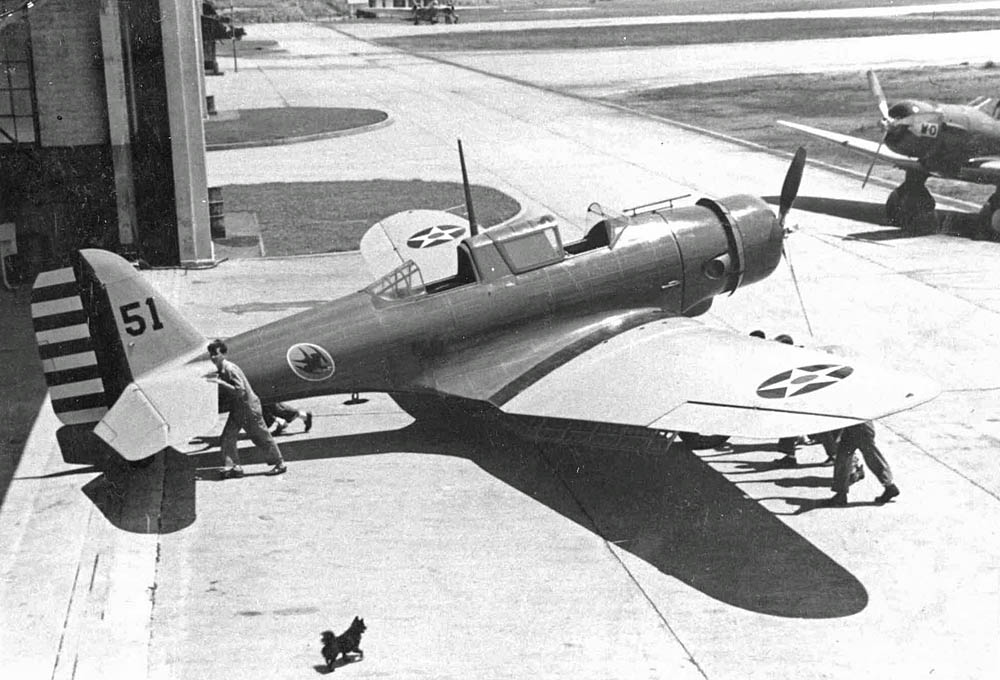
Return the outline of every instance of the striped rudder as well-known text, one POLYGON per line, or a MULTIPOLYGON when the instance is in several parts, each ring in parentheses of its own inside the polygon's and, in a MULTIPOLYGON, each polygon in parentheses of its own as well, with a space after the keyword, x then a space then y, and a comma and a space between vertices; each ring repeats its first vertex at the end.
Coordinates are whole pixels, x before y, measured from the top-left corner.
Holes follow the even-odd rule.
POLYGON ((107 251, 88 249, 79 251, 72 267, 40 273, 32 290, 32 314, 39 353, 55 414, 66 425, 57 433, 64 460, 73 463, 100 461, 108 447, 127 461, 145 460, 164 448, 186 442, 192 436, 203 433, 213 427, 218 411, 217 387, 203 378, 213 368, 207 356, 205 338, 164 299, 127 260, 107 251))
POLYGON ((54 412, 65 425, 93 424, 101 420, 110 406, 90 331, 87 314, 81 298, 79 285, 73 269, 68 267, 39 274, 32 289, 31 308, 37 344, 54 412))

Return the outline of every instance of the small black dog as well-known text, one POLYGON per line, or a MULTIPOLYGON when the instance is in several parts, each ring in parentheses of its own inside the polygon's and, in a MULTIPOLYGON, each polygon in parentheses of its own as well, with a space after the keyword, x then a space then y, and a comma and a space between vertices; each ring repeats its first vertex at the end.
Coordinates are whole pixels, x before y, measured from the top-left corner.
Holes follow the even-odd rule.
POLYGON ((367 630, 363 618, 355 617, 348 629, 339 636, 335 636, 332 631, 324 631, 321 635, 321 641, 323 642, 322 653, 328 668, 331 672, 335 670, 334 663, 339 655, 343 655, 346 661, 348 652, 355 652, 363 659, 364 654, 360 647, 361 635, 367 630))

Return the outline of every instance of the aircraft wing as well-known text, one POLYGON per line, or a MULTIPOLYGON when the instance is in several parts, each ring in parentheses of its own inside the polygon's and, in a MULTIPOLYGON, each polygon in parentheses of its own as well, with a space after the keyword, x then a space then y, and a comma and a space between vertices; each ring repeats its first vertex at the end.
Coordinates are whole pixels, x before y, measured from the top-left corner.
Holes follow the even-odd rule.
POLYGON ((486 371, 470 362, 451 363, 451 369, 462 381, 437 385, 439 390, 487 400, 507 413, 644 426, 657 429, 762 438, 774 438, 834 430, 910 408, 936 396, 939 390, 931 381, 857 361, 843 359, 823 351, 794 347, 713 328, 683 317, 664 318, 651 312, 609 316, 603 324, 594 319, 574 330, 565 341, 557 339, 569 329, 553 326, 549 343, 542 337, 512 345, 500 342, 494 347, 479 347, 485 364, 510 366, 517 375, 498 388, 497 380, 485 380, 479 394, 472 387, 486 371))
POLYGON ((982 157, 970 159, 959 171, 958 175, 960 179, 983 184, 1000 184, 1000 157, 993 156, 991 157, 982 157))
POLYGON ((824 130, 805 125, 786 121, 778 120, 776 124, 789 128, 794 129, 812 136, 833 142, 858 153, 870 159, 875 156, 892 163, 902 169, 913 169, 918 170, 922 169, 917 159, 896 153, 882 145, 880 150, 878 142, 824 130))
POLYGON ((391 271, 406 261, 411 260, 420 268, 424 282, 428 283, 453 276, 457 273, 457 262, 456 247, 459 241, 469 235, 469 225, 466 219, 445 211, 420 209, 396 213, 374 224, 362 237, 359 248, 373 278, 377 278, 391 271))

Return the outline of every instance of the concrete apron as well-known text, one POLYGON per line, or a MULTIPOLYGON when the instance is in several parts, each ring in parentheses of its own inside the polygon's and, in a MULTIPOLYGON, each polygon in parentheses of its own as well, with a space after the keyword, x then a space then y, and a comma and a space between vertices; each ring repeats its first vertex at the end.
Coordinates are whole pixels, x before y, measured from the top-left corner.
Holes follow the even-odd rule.
MULTIPOLYGON (((828 493, 829 468, 774 469, 775 451, 747 442, 696 456, 648 443, 622 450, 623 432, 588 447, 533 445, 470 424, 459 436, 411 421, 383 396, 353 408, 338 397, 302 403, 318 415, 313 432, 280 440, 291 469, 284 477, 216 482, 217 431, 133 476, 66 469, 53 446, 54 417, 43 407, 0 515, 3 554, 1 666, 17 677, 63 677, 300 677, 319 664, 319 631, 342 632, 355 614, 366 618, 365 659, 342 670, 358 675, 646 677, 985 677, 998 655, 998 474, 991 463, 996 433, 996 367, 978 361, 997 329, 997 246, 941 236, 918 239, 844 239, 880 228, 839 217, 795 211, 803 229, 788 242, 818 344, 840 344, 934 376, 950 391, 928 406, 884 420, 879 436, 905 494, 885 508, 869 505, 879 486, 869 478, 851 491, 855 506, 841 511, 814 508, 828 493)), ((512 84, 465 77, 440 65, 416 69, 377 68, 390 82, 443 77, 479 105, 483 128, 464 116, 446 133, 425 122, 392 139, 392 167, 370 147, 366 154, 382 163, 375 177, 452 163, 437 147, 458 129, 491 146, 491 185, 522 187, 541 209, 582 210, 598 179, 624 202, 630 192, 666 181, 726 194, 731 188, 775 195, 785 162, 532 90, 511 100, 512 84), (500 144, 489 126, 505 119, 504 132, 526 129, 545 115, 544 132, 500 144), (673 154, 640 154, 628 138, 669 138, 673 154), (574 164, 582 149, 597 149, 594 163, 574 164), (530 158, 552 171, 544 182, 530 158)), ((148 273, 150 278, 207 335, 228 335, 361 287, 365 279, 356 255, 225 263, 213 271, 148 273)), ((788 271, 783 266, 770 280, 718 303, 707 321, 743 332, 752 327, 808 337, 788 271)), ((376 164, 315 164, 335 149, 318 144, 218 163, 258 182, 251 169, 275 158, 279 174, 295 166, 362 176, 376 164)), ((436 87, 386 88, 345 78, 350 87, 374 100, 428 107, 428 115, 465 110, 436 87)), ((809 169, 801 195, 846 200, 858 197, 857 182, 809 169)), ((306 93, 313 71, 281 70, 280 88, 306 93)), ((863 200, 882 201, 886 190, 869 188, 863 200)), ((266 469, 248 448, 249 472, 266 469)), ((366 157, 346 144, 349 162, 366 157)))

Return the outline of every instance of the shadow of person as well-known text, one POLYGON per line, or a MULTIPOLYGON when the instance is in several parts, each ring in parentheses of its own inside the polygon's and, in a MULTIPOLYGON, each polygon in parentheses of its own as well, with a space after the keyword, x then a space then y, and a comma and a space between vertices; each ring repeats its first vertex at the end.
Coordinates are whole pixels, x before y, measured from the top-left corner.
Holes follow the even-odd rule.
POLYGON ((760 502, 779 500, 797 508, 792 512, 774 512, 775 515, 790 516, 800 515, 813 510, 828 510, 835 511, 853 508, 864 507, 874 507, 883 505, 874 501, 858 501, 854 502, 848 501, 847 505, 832 505, 829 497, 819 499, 811 498, 778 497, 759 498, 760 502))
POLYGON ((773 480, 773 483, 777 486, 784 488, 802 487, 803 488, 830 488, 832 481, 832 469, 831 475, 824 477, 813 475, 798 477, 792 477, 773 480))

